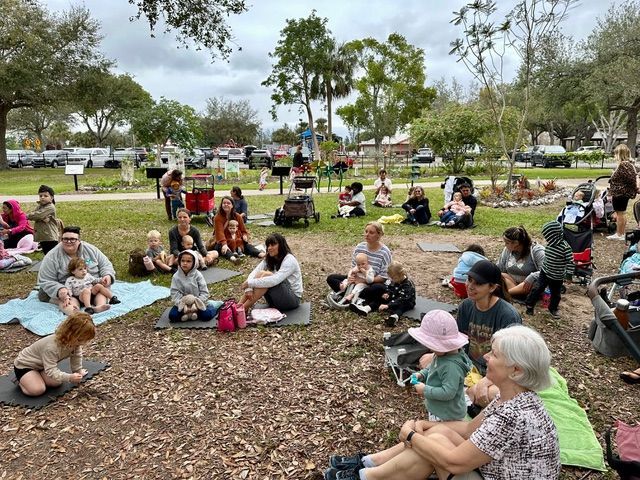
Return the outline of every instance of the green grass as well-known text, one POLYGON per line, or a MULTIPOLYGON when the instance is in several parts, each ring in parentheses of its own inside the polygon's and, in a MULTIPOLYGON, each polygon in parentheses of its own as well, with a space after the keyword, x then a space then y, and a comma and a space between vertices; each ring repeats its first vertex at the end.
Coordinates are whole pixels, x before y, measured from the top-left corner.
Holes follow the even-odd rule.
MULTIPOLYGON (((57 194, 70 193, 74 191, 74 176, 64 175, 64 169, 41 168, 37 169, 26 168, 23 169, 0 170, 0 195, 36 195, 39 185, 44 184, 51 186, 57 194)), ((611 169, 573 169, 555 168, 551 169, 535 168, 517 168, 516 173, 525 174, 530 180, 538 179, 595 178, 600 175, 611 174, 611 169)), ((120 183, 120 170, 97 168, 93 169, 85 169, 85 174, 78 177, 79 187, 96 186, 108 192, 126 191, 120 183)), ((243 169, 240 177, 233 176, 225 180, 220 181, 216 179, 217 188, 226 191, 233 185, 238 185, 244 190, 257 190, 258 171, 243 169)), ((372 185, 375 179, 375 167, 359 169, 359 176, 355 178, 353 169, 348 172, 344 181, 348 183, 358 180, 365 185, 372 185)), ((399 185, 410 182, 410 170, 405 167, 389 167, 389 173, 395 184, 399 185)), ((420 177, 415 181, 424 182, 438 182, 443 181, 445 174, 430 167, 422 167, 420 177)), ((141 191, 155 191, 155 180, 147 178, 143 168, 135 172, 136 186, 141 191)), ((278 188, 278 178, 272 177, 269 183, 269 188, 278 188)), ((473 180, 489 180, 487 175, 472 175, 473 180)), ((213 170, 190 170, 187 175, 197 172, 217 173, 213 170)), ((320 183, 326 186, 327 181, 324 177, 320 183)), ((506 176, 501 176, 502 181, 506 181, 506 176)), ((332 184, 337 185, 338 181, 334 179, 332 184)))

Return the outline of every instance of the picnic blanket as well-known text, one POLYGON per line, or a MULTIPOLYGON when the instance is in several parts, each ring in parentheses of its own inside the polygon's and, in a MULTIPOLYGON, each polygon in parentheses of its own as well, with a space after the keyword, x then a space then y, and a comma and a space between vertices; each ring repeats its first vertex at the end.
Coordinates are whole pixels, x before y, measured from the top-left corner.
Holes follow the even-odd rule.
MULTIPOLYGON (((33 290, 26 299, 14 299, 0 306, 0 324, 5 324, 17 320, 23 327, 37 335, 43 336, 52 334, 65 317, 56 305, 39 301, 37 297, 37 291, 33 290)), ((123 302, 117 305, 112 305, 110 310, 92 315, 95 324, 98 325, 111 319, 115 318, 169 296, 170 292, 169 288, 154 285, 148 280, 138 283, 116 282, 112 287, 112 292, 123 302)))
POLYGON ((557 428, 560 448, 561 465, 582 467, 600 471, 606 471, 604 463, 602 448, 597 439, 585 412, 579 405, 575 399, 571 398, 568 392, 566 380, 552 367, 549 372, 556 383, 551 387, 538 393, 557 428))

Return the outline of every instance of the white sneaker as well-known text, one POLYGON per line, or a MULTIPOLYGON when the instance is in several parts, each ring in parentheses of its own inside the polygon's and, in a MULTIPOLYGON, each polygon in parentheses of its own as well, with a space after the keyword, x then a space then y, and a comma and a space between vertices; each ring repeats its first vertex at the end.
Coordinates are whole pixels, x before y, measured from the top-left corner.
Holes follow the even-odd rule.
POLYGON ((607 239, 614 240, 625 240, 625 235, 612 234, 612 235, 607 236, 607 239))

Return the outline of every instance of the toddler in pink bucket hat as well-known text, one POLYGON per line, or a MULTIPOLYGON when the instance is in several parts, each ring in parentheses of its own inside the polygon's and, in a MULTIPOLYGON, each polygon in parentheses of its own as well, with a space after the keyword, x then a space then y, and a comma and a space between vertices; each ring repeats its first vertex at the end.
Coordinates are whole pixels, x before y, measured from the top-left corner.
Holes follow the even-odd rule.
POLYGON ((408 333, 420 343, 434 352, 432 363, 426 368, 412 375, 411 381, 416 391, 424 397, 424 402, 431 421, 463 420, 467 411, 464 389, 464 380, 472 366, 471 361, 462 349, 468 342, 468 336, 458 331, 457 323, 453 316, 442 310, 432 310, 424 315, 420 327, 408 329, 408 333))

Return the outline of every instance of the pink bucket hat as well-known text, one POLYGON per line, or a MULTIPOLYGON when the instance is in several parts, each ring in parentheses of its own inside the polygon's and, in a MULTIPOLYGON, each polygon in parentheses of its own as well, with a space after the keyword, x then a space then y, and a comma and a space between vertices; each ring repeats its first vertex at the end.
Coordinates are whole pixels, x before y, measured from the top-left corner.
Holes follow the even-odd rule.
POLYGON ((424 315, 420 327, 411 328, 407 331, 413 338, 423 345, 435 352, 443 353, 458 349, 462 347, 468 343, 468 336, 459 332, 456 321, 452 315, 442 310, 432 310, 424 315))

